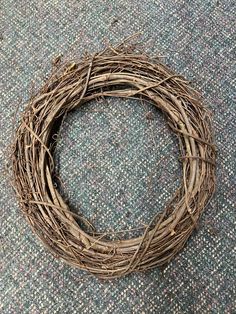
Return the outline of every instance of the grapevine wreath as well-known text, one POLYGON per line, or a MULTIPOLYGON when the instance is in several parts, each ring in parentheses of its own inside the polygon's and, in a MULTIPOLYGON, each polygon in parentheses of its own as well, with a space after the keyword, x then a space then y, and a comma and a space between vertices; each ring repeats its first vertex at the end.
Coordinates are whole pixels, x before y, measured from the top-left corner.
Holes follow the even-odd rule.
POLYGON ((109 46, 104 50, 91 56, 86 55, 78 61, 61 65, 37 94, 30 101, 24 113, 14 141, 12 158, 13 164, 14 186, 24 214, 36 234, 55 255, 70 264, 86 270, 104 279, 118 277, 136 271, 142 271, 163 265, 170 261, 183 246, 193 231, 203 210, 213 193, 215 186, 215 160, 216 154, 213 139, 210 113, 203 105, 198 94, 183 77, 174 73, 157 58, 151 58, 143 53, 136 52, 124 43, 114 47, 109 46), (94 231, 89 231, 82 226, 89 223, 84 216, 73 213, 60 194, 55 182, 53 151, 60 124, 67 112, 79 107, 90 100, 108 96, 129 98, 138 97, 153 103, 166 117, 167 122, 173 132, 178 136, 182 167, 182 183, 164 210, 154 217, 141 236, 120 240, 112 240, 94 231))

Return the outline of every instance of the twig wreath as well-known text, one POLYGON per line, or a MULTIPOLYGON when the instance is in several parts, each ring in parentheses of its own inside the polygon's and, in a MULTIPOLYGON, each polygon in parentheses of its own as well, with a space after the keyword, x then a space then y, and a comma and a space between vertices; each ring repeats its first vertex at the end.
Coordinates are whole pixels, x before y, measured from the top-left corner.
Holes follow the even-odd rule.
POLYGON ((23 212, 34 231, 48 248, 59 258, 74 266, 85 269, 99 277, 106 279, 122 276, 135 271, 142 271, 166 264, 180 251, 196 226, 201 213, 212 195, 215 187, 215 151, 210 113, 202 104, 198 94, 183 77, 174 73, 157 58, 151 58, 143 53, 137 53, 124 43, 114 47, 109 46, 104 50, 91 56, 86 56, 77 62, 63 65, 51 77, 39 92, 30 100, 19 127, 16 132, 12 157, 13 164, 14 184, 23 212), (183 177, 181 185, 161 214, 156 215, 145 230, 142 236, 121 240, 109 240, 105 235, 86 231, 82 226, 90 223, 81 215, 75 215, 64 201, 55 184, 53 150, 58 127, 66 113, 93 99, 110 96, 130 98, 136 96, 153 103, 166 116, 167 122, 171 129, 178 137, 181 156, 183 177))

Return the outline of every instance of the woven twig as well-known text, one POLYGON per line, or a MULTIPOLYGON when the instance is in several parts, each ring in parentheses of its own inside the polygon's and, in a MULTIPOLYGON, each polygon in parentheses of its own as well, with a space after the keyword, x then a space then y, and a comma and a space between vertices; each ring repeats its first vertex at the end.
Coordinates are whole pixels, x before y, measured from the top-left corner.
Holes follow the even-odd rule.
POLYGON ((157 59, 154 60, 143 54, 126 50, 123 44, 115 47, 109 47, 93 56, 87 56, 75 63, 63 65, 48 81, 38 94, 31 99, 16 134, 12 158, 15 188, 24 213, 33 230, 50 250, 58 257, 70 264, 89 271, 102 278, 112 278, 124 275, 134 271, 142 271, 168 263, 183 246, 195 228, 200 215, 214 191, 215 185, 215 148, 213 140, 210 114, 202 104, 199 96, 184 78, 174 73, 157 59), (166 115, 169 126, 179 138, 183 177, 181 185, 162 213, 156 216, 145 230, 142 236, 125 240, 110 240, 104 235, 88 232, 81 226, 90 223, 82 216, 75 217, 61 196, 54 183, 54 173, 53 146, 55 141, 53 136, 58 130, 58 124, 66 113, 93 99, 103 96, 123 97, 127 98, 137 96, 150 101, 166 115))

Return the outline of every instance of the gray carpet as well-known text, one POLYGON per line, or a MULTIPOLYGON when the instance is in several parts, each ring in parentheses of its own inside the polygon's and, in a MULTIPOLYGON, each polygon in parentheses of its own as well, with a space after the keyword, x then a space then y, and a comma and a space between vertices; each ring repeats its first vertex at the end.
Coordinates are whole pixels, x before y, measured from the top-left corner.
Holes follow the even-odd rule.
MULTIPOLYGON (((1 4, 2 11, 0 16, 1 38, 0 167, 1 257, 0 309, 3 314, 20 313, 174 313, 236 313, 236 281, 235 222, 236 189, 235 182, 236 157, 235 146, 236 129, 235 80, 235 1, 183 1, 152 1, 148 0, 136 1, 121 0, 117 1, 96 0, 78 1, 17 1, 3 0, 1 4), (7 146, 12 137, 12 133, 31 93, 40 86, 50 72, 51 60, 61 53, 65 59, 100 50, 106 41, 118 43, 125 37, 139 31, 143 33, 140 40, 149 54, 165 56, 165 62, 178 72, 186 76, 203 95, 206 103, 212 109, 218 150, 217 169, 217 192, 201 218, 198 231, 194 233, 182 252, 164 269, 157 269, 141 274, 133 274, 121 279, 103 282, 80 270, 72 268, 55 259, 34 236, 22 215, 4 170, 8 163, 7 146)), ((138 100, 127 101, 112 98, 100 103, 93 102, 70 114, 64 122, 56 153, 57 169, 63 183, 64 196, 75 210, 79 210, 94 223, 98 230, 117 230, 139 227, 148 222, 154 214, 162 209, 180 182, 180 165, 178 161, 178 148, 176 139, 167 127, 164 118, 150 105, 144 105, 138 100), (153 112, 153 119, 147 119, 146 114, 149 110, 153 112)))

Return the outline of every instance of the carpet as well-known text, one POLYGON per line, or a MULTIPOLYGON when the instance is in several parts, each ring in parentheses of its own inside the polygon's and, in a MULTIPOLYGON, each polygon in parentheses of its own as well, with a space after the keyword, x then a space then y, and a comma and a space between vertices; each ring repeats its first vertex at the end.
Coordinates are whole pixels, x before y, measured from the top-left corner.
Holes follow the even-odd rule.
MULTIPOLYGON (((235 63, 235 1, 180 0, 152 1, 103 0, 37 1, 3 0, 1 4, 0 26, 1 56, 0 149, 1 278, 0 287, 0 309, 3 314, 20 313, 112 313, 116 314, 127 313, 236 313, 236 281, 235 216, 236 194, 235 176, 236 164, 236 146, 235 63), (31 94, 40 87, 50 73, 53 59, 61 54, 65 60, 101 50, 108 41, 114 44, 137 32, 143 33, 139 39, 147 53, 160 56, 170 67, 190 80, 202 94, 206 104, 212 111, 218 152, 217 161, 217 186, 216 193, 202 216, 198 227, 185 247, 167 267, 110 281, 101 281, 83 271, 73 268, 54 258, 37 239, 24 219, 6 173, 9 163, 8 147, 19 119, 31 94)), ((105 101, 92 102, 69 114, 64 122, 56 151, 57 170, 63 183, 64 197, 75 211, 81 211, 101 231, 116 231, 143 226, 150 221, 154 214, 162 209, 180 183, 180 166, 177 140, 168 128, 164 117, 151 104, 143 104, 139 100, 109 99, 105 101)))

